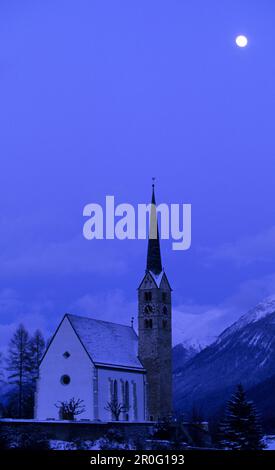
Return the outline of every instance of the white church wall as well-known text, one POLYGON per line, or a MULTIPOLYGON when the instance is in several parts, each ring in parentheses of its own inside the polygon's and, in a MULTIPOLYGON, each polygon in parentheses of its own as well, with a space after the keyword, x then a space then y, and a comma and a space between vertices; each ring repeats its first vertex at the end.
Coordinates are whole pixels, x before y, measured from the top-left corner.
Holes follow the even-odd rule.
POLYGON ((93 388, 94 368, 92 363, 72 328, 67 318, 65 317, 42 362, 40 368, 40 377, 37 384, 36 403, 36 419, 48 419, 50 418, 59 419, 58 410, 54 405, 59 401, 69 400, 72 398, 84 400, 85 411, 76 419, 93 419, 93 388), (65 375, 70 376, 70 383, 66 385, 61 383, 61 377, 65 375), (63 355, 66 351, 71 355, 67 359, 63 355))
MULTIPOLYGON (((143 373, 139 373, 112 369, 98 368, 98 417, 103 421, 108 421, 112 420, 111 412, 105 409, 107 403, 111 401, 111 393, 112 381, 117 380, 118 402, 120 403, 124 403, 123 394, 123 387, 125 387, 126 381, 128 381, 129 387, 129 402, 128 421, 145 421, 145 398, 144 393, 145 387, 144 385, 145 377, 143 373)), ((121 413, 119 420, 127 419, 125 413, 121 413)))

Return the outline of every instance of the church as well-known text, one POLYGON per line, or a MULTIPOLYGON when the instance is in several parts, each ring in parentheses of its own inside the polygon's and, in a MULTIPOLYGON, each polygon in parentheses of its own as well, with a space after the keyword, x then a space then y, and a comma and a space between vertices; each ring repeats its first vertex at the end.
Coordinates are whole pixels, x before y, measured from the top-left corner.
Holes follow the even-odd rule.
POLYGON ((156 236, 148 239, 147 261, 145 274, 138 288, 138 336, 133 327, 101 320, 69 314, 65 314, 54 334, 41 361, 36 389, 35 408, 35 418, 41 420, 62 419, 56 403, 72 400, 82 400, 84 411, 75 418, 96 421, 110 421, 117 420, 134 422, 157 421, 170 418, 172 413, 172 352, 171 309, 171 288, 162 266, 154 187, 153 183, 150 222, 150 235, 152 227, 156 226, 156 236), (114 405, 120 408, 119 416, 114 409, 114 405))

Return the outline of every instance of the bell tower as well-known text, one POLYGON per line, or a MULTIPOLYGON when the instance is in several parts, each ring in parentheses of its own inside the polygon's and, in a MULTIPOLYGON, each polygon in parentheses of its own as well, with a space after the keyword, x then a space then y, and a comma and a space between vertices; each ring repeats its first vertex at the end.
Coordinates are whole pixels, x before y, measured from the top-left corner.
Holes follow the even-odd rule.
POLYGON ((155 196, 154 183, 152 189, 152 197, 150 219, 150 230, 148 242, 147 261, 145 275, 138 289, 138 318, 139 340, 139 358, 147 372, 147 390, 146 394, 147 408, 147 419, 154 421, 168 419, 172 413, 172 341, 171 318, 171 288, 162 266, 155 196))

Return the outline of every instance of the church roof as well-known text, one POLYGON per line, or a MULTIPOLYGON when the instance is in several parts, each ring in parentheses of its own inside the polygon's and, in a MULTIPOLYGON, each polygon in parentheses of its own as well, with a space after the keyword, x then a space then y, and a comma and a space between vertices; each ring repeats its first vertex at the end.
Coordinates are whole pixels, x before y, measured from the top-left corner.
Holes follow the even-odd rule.
POLYGON ((150 226, 148 244, 147 259, 147 263, 146 270, 150 271, 156 275, 159 275, 162 271, 162 267, 160 247, 158 224, 157 216, 155 194, 154 189, 154 185, 153 183, 152 190, 151 212, 150 217, 150 226))
POLYGON ((80 340, 93 362, 97 365, 106 365, 119 367, 144 369, 138 358, 138 339, 137 335, 132 327, 115 323, 68 314, 67 317, 80 340))

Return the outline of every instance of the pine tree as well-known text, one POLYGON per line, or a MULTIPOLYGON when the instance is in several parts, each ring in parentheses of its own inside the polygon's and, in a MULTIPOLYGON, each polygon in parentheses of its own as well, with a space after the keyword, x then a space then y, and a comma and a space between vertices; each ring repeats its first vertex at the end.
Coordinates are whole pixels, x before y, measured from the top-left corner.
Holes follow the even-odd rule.
POLYGON ((263 442, 263 436, 257 412, 253 403, 247 400, 245 392, 241 384, 237 388, 236 392, 228 402, 227 404, 224 421, 220 424, 220 434, 221 436, 220 443, 223 448, 234 450, 262 450, 265 446, 263 442))
POLYGON ((26 401, 28 398, 31 375, 31 369, 32 367, 30 357, 30 343, 29 334, 21 323, 14 334, 9 345, 7 363, 7 369, 10 373, 8 381, 16 386, 17 416, 21 419, 23 416, 24 406, 26 401))
POLYGON ((35 381, 36 380, 37 380, 39 373, 39 365, 44 353, 45 349, 45 341, 43 336, 40 330, 36 330, 30 341, 29 347, 30 359, 32 366, 32 375, 35 381))

